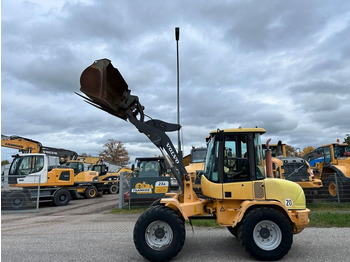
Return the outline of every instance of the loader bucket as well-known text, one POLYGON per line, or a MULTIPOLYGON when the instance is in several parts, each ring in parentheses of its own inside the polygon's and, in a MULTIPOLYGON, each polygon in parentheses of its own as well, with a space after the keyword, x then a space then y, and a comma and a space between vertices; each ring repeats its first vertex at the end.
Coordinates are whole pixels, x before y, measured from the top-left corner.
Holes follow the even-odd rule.
POLYGON ((127 119, 126 111, 135 107, 140 108, 140 104, 138 102, 138 97, 130 95, 130 91, 127 84, 118 70, 119 69, 114 68, 110 60, 106 59, 95 60, 95 62, 85 69, 81 75, 80 82, 81 86, 80 90, 87 95, 87 99, 89 103, 109 113, 125 120, 127 119))

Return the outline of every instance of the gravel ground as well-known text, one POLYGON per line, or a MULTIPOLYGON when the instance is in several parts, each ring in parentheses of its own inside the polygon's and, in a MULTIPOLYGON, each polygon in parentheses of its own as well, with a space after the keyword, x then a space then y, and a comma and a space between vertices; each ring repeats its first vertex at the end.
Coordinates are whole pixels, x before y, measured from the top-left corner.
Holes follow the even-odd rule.
MULTIPOLYGON (((106 195, 97 199, 81 200, 72 201, 67 207, 42 207, 38 213, 20 213, 12 214, 2 213, 1 220, 1 241, 2 261, 129 261, 145 261, 136 250, 133 243, 132 234, 134 225, 139 215, 135 214, 111 214, 110 210, 118 205, 117 195, 106 195)), ((288 255, 281 261, 349 261, 350 253, 350 228, 307 228, 301 233, 294 236, 294 243, 288 255)), ((242 248, 237 240, 224 228, 194 228, 194 233, 189 225, 186 229, 186 241, 181 253, 172 261, 250 261, 254 260, 242 248)))

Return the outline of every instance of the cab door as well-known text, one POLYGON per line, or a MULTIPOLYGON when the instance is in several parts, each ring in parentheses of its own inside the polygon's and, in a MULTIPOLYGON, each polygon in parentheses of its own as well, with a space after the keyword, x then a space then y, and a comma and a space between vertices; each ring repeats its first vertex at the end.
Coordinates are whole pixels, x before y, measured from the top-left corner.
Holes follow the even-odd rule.
POLYGON ((249 137, 248 134, 232 134, 230 135, 226 135, 224 140, 223 159, 223 197, 226 199, 251 199, 253 196, 253 191, 252 187, 253 185, 250 179, 251 168, 249 163, 248 144, 249 137))

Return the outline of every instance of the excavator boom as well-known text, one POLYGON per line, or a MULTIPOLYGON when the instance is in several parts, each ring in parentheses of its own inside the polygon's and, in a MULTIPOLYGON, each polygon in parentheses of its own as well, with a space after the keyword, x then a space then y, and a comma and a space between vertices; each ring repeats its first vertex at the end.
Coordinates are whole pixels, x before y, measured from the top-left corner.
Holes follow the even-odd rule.
POLYGON ((1 146, 16 149, 23 153, 37 153, 41 152, 42 146, 40 142, 30 139, 14 135, 12 136, 1 135, 1 146))
POLYGON ((175 177, 182 188, 183 182, 182 175, 188 176, 182 160, 170 139, 165 132, 170 132, 180 130, 181 125, 168 123, 160 120, 152 119, 148 121, 144 121, 144 109, 137 96, 131 95, 129 88, 122 76, 117 69, 113 67, 110 60, 106 59, 97 60, 90 66, 85 69, 82 74, 80 80, 81 87, 80 89, 87 97, 77 94, 84 98, 86 102, 119 118, 127 120, 135 126, 140 132, 145 134, 160 150, 167 160, 175 177))
POLYGON ((77 157, 78 156, 76 152, 69 150, 58 148, 49 147, 43 146, 40 142, 30 139, 18 136, 11 136, 1 135, 1 146, 16 149, 23 153, 43 153, 49 156, 55 156, 60 158, 69 159, 73 159, 77 157))

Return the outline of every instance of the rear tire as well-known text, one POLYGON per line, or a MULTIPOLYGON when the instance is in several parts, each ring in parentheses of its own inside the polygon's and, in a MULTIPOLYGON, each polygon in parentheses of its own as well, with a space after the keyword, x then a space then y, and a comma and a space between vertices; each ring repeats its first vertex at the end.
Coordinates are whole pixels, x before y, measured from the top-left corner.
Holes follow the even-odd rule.
POLYGON ((11 193, 7 196, 6 197, 8 207, 12 210, 20 210, 24 209, 27 205, 27 197, 24 193, 20 192, 15 192, 11 193))
POLYGON ((53 200, 53 204, 56 206, 63 206, 68 205, 71 199, 71 196, 68 190, 62 188, 58 190, 54 193, 53 200))
POLYGON ((285 256, 290 250, 293 240, 293 235, 292 228, 287 218, 281 213, 273 208, 265 207, 257 208, 249 212, 244 218, 238 232, 238 236, 245 250, 258 260, 266 260, 271 261, 278 260, 285 256))
POLYGON ((179 216, 175 212, 174 210, 164 206, 155 206, 150 208, 140 216, 135 225, 133 235, 135 246, 140 254, 145 258, 152 261, 169 261, 179 253, 184 245, 186 232, 184 224, 179 216))
POLYGON ((94 186, 89 186, 85 189, 84 194, 85 198, 87 199, 96 198, 98 194, 97 188, 94 186))

